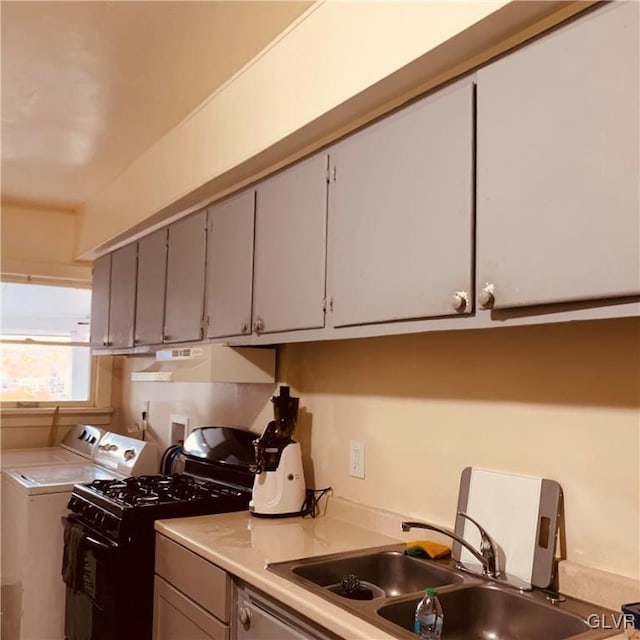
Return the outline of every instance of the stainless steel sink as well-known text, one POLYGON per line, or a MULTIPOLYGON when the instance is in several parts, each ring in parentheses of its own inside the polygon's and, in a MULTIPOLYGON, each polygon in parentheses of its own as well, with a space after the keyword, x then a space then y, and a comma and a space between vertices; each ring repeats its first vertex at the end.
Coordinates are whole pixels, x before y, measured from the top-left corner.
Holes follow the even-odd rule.
MULTIPOLYGON (((590 631, 589 626, 585 620, 575 615, 537 601, 527 596, 491 586, 470 586, 462 589, 441 593, 439 597, 443 610, 445 623, 443 639, 450 640, 504 640, 516 638, 530 640, 562 640, 590 631)), ((408 630, 413 630, 415 610, 420 598, 416 597, 410 600, 387 605, 378 609, 378 615, 408 630)))
POLYGON ((396 638, 416 639, 412 631, 415 608, 426 587, 437 587, 445 618, 443 640, 569 640, 597 640, 615 635, 612 612, 595 605, 568 598, 552 603, 543 590, 523 592, 457 570, 452 560, 434 561, 404 556, 404 544, 392 546, 270 564, 268 569, 370 623, 396 638), (371 600, 356 600, 344 597, 335 592, 335 586, 348 574, 355 574, 362 583, 369 583, 377 588, 371 600), (590 629, 587 619, 592 616, 607 628, 590 629))
POLYGON ((428 587, 436 587, 463 582, 463 576, 432 564, 427 564, 423 560, 407 556, 399 551, 391 551, 381 551, 358 556, 340 557, 330 560, 324 560, 296 566, 292 569, 293 573, 321 587, 339 584, 344 576, 350 574, 356 575, 362 583, 367 582, 379 587, 386 596, 396 596, 416 592, 428 587))

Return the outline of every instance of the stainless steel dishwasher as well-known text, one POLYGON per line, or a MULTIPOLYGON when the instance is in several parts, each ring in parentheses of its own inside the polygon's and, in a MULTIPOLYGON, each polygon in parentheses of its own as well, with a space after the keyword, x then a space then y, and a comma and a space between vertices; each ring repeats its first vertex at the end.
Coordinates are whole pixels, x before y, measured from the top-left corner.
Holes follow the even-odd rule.
POLYGON ((301 617, 277 601, 245 584, 239 582, 236 586, 236 640, 337 640, 338 636, 318 626, 310 620, 301 617))

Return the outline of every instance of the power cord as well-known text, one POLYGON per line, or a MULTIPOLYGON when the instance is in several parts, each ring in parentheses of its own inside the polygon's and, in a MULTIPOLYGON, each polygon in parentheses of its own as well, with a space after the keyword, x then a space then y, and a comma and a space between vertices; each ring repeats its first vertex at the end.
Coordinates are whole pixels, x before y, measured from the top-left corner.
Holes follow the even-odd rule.
POLYGON ((305 499, 300 514, 303 518, 309 515, 314 518, 318 515, 319 503, 320 499, 332 489, 332 487, 328 487, 323 489, 306 489, 305 494, 305 499))
POLYGON ((172 466, 176 458, 183 450, 181 444, 176 444, 167 448, 164 452, 161 458, 159 469, 160 473, 166 475, 170 474, 172 466))

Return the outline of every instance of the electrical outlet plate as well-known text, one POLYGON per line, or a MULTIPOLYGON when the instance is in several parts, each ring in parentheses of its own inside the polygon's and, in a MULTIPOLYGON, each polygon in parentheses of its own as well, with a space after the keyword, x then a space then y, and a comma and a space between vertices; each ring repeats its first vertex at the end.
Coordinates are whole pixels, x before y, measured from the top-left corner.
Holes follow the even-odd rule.
POLYGON ((171 445, 180 444, 184 443, 184 441, 189 434, 189 416, 172 414, 169 417, 170 431, 171 445))
POLYGON ((350 441, 349 476, 365 479, 365 447, 364 442, 358 441, 350 441))

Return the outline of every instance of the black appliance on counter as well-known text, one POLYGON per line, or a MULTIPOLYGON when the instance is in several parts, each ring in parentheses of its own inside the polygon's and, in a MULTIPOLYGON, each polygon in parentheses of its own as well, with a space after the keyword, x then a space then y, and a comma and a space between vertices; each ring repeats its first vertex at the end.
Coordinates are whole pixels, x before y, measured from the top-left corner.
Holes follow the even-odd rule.
POLYGON ((160 519, 240 511, 248 508, 254 476, 249 467, 254 463, 254 434, 230 427, 211 426, 195 429, 188 437, 184 446, 185 466, 182 474, 129 477, 121 480, 97 480, 89 484, 75 485, 68 506, 70 512, 65 522, 65 543, 62 572, 66 584, 65 625, 65 640, 145 640, 152 638, 155 533, 153 521, 160 519))

